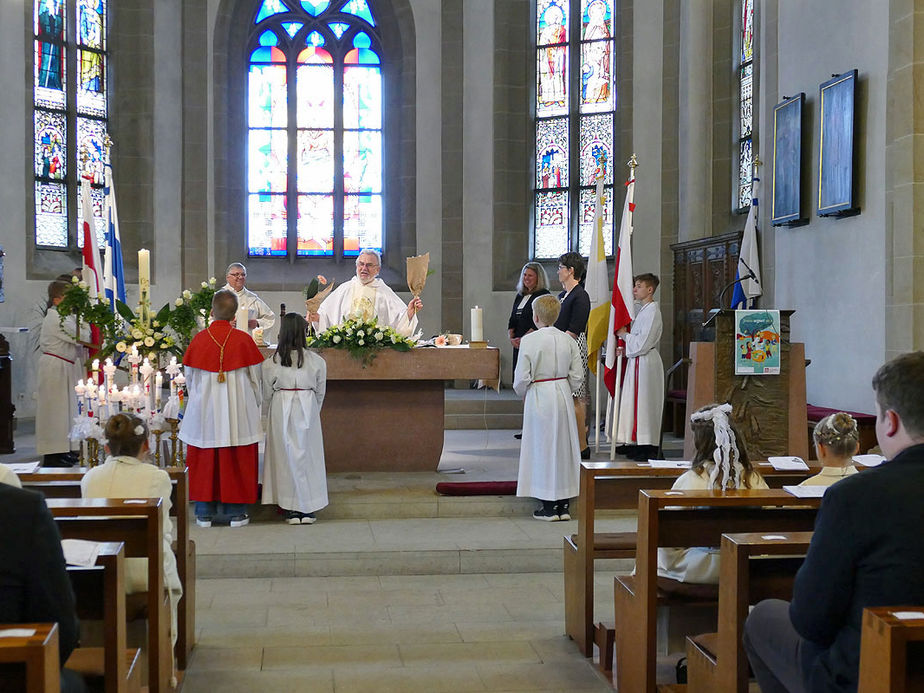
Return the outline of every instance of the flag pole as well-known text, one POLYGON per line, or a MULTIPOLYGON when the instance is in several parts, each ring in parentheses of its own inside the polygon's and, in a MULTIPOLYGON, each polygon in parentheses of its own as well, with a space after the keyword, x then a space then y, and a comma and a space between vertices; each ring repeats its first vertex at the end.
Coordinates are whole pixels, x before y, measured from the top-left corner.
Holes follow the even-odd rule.
POLYGON ((600 444, 600 373, 602 369, 600 364, 598 362, 595 374, 595 385, 594 396, 595 404, 594 408, 595 436, 594 452, 599 454, 600 444))
POLYGON ((615 388, 613 397, 614 403, 612 408, 613 414, 610 439, 611 443, 610 458, 611 462, 615 460, 615 454, 617 430, 617 426, 619 418, 622 380, 621 376, 622 372, 622 364, 623 356, 621 351, 617 351, 615 388))

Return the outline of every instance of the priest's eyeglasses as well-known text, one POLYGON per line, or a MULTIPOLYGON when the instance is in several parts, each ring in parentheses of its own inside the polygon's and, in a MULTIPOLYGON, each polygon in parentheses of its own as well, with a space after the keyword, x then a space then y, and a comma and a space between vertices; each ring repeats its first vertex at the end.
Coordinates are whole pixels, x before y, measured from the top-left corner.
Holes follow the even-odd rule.
POLYGON ((379 266, 377 262, 363 262, 357 261, 357 267, 362 267, 366 268, 373 269, 379 266))
POLYGON ((246 273, 240 272, 232 272, 227 275, 227 276, 234 277, 246 277, 246 273))

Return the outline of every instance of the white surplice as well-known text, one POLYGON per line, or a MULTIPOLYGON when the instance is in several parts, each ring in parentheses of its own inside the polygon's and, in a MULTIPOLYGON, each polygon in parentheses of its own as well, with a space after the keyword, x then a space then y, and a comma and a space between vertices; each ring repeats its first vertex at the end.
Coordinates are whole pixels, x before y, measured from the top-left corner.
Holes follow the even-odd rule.
POLYGON ((664 367, 657 347, 663 331, 662 317, 657 302, 653 301, 640 307, 631 325, 631 332, 625 336, 627 364, 620 399, 619 416, 615 440, 619 443, 658 446, 660 439, 664 393, 664 367), (635 427, 637 435, 632 435, 635 427), (639 418, 636 423, 636 410, 639 418))
POLYGON ((328 505, 327 483, 320 412, 326 389, 326 361, 311 350, 305 352, 302 367, 297 367, 297 353, 292 351, 292 367, 285 367, 274 361, 278 356, 269 357, 263 364, 264 411, 268 417, 263 478, 262 504, 278 504, 283 509, 307 513, 313 512, 328 505))
MULTIPOLYGON (((68 452, 71 446, 68 436, 77 415, 76 395, 74 388, 79 380, 86 377, 85 365, 86 349, 76 341, 76 318, 69 315, 62 324, 57 309, 50 307, 42 323, 39 345, 38 380, 38 393, 36 415, 36 452, 40 455, 68 452)), ((89 337, 88 328, 83 328, 80 336, 85 342, 89 337)))
POLYGON ((359 313, 365 319, 376 317, 379 324, 390 326, 403 336, 411 336, 417 328, 418 322, 416 314, 409 320, 407 316, 407 305, 379 277, 364 285, 355 275, 350 281, 340 285, 321 303, 318 312, 319 316, 318 331, 322 332, 331 326, 340 324, 349 316, 359 313))
POLYGON ((583 380, 583 366, 577 343, 571 336, 553 327, 544 327, 522 337, 513 384, 514 389, 524 400, 523 428, 519 464, 517 495, 553 501, 569 499, 579 494, 579 482, 580 452, 575 412, 572 394, 583 380))
MULTIPOLYGON (((183 593, 172 545, 174 537, 173 524, 170 516, 172 484, 167 472, 131 456, 113 456, 107 458, 103 464, 89 470, 81 480, 81 495, 85 498, 162 498, 163 557, 165 586, 169 590, 171 609, 171 638, 175 645, 177 632, 177 604, 183 593)), ((131 594, 148 591, 147 558, 126 558, 125 563, 125 592, 131 594)))
POLYGON ((180 426, 179 437, 183 442, 201 448, 213 448, 243 446, 259 442, 263 436, 260 413, 260 404, 262 400, 261 364, 225 371, 226 383, 217 383, 217 373, 184 365, 189 401, 180 426))

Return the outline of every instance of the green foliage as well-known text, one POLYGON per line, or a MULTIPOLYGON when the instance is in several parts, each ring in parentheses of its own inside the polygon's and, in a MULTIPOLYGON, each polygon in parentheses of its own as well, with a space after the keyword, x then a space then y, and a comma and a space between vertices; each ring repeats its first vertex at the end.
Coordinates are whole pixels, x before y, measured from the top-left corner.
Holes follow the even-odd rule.
POLYGON ((333 326, 316 336, 308 338, 308 346, 315 349, 332 348, 347 350, 351 356, 360 361, 364 367, 372 362, 379 351, 388 349, 405 352, 415 347, 415 340, 400 336, 392 327, 378 325, 377 319, 365 320, 349 319, 339 325, 333 326))

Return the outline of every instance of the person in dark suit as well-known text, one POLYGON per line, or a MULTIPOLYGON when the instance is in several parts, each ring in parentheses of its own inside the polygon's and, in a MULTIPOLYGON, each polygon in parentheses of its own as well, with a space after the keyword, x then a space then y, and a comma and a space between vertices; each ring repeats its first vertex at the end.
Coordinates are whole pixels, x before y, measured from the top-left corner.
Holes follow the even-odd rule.
POLYGON ((862 612, 865 607, 924 604, 924 502, 924 396, 924 350, 897 357, 880 368, 873 379, 877 408, 876 434, 886 462, 876 468, 845 478, 828 488, 824 496, 807 556, 795 579, 792 602, 765 600, 755 607, 745 623, 744 645, 762 693, 856 691, 858 687, 862 612))
MULTIPOLYGON (((59 634, 60 661, 63 665, 79 642, 79 624, 76 613, 74 592, 68 577, 58 529, 41 494, 0 483, 0 624, 57 622, 59 634)), ((61 691, 67 693, 79 693, 86 690, 80 675, 62 668, 61 691)))

